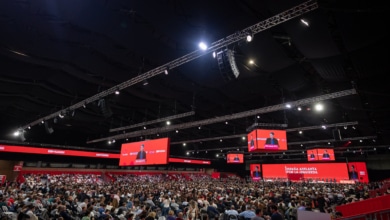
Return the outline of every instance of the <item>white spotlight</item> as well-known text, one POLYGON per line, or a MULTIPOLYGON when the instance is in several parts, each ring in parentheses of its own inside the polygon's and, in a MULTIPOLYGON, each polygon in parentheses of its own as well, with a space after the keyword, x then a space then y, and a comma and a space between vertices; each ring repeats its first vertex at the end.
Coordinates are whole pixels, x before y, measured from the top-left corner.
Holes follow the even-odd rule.
POLYGON ((214 59, 215 57, 216 59, 216 52, 215 51, 212 53, 214 59))
POLYGON ((19 130, 15 131, 13 134, 15 137, 20 135, 20 134, 19 130))
POLYGON ((203 42, 200 42, 198 46, 199 46, 200 49, 204 51, 207 50, 208 46, 203 42))
POLYGON ((243 135, 242 140, 245 140, 247 138, 244 136, 243 135))
POLYGON ((115 92, 116 95, 119 95, 120 93, 119 89, 118 91, 117 89, 115 92))
POLYGON ((183 143, 183 146, 186 146, 186 143, 183 143))
POLYGON ((254 60, 250 59, 252 60, 249 60, 249 64, 252 65, 254 64, 254 60))
POLYGON ((249 34, 248 36, 247 34, 246 40, 247 42, 251 42, 253 40, 253 36, 249 34))
POLYGON ((298 107, 297 110, 300 111, 303 109, 300 107, 298 107))
POLYGON ((304 132, 300 131, 299 130, 299 134, 302 134, 304 132))
POLYGON ((304 25, 309 26, 309 22, 303 19, 300 20, 304 25))
POLYGON ((286 104, 286 106, 285 104, 286 108, 291 108, 291 104, 286 104))
POLYGON ((169 121, 167 121, 166 124, 169 125, 172 123, 169 121))
POLYGON ((322 111, 324 108, 325 107, 321 104, 319 103, 315 105, 315 110, 318 111, 322 111))

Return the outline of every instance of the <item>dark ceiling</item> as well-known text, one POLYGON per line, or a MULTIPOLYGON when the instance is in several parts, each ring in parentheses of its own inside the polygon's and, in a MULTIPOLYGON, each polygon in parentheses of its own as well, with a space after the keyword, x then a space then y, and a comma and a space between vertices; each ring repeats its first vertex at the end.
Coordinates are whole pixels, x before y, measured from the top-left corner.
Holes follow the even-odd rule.
POLYGON ((389 101, 390 91, 385 75, 389 72, 388 61, 388 21, 385 17, 389 10, 384 1, 318 1, 318 8, 289 20, 256 33, 252 42, 247 42, 243 39, 226 45, 215 52, 225 49, 232 50, 239 73, 237 78, 228 79, 221 71, 217 61, 209 50, 199 57, 169 70, 168 76, 162 73, 148 78, 148 86, 140 82, 122 89, 119 95, 109 94, 99 97, 104 103, 96 101, 86 103, 86 108, 68 109, 72 106, 127 81, 131 80, 168 63, 198 50, 198 44, 202 39, 210 44, 303 3, 303 1, 245 0, 205 1, 109 1, 105 0, 63 1, 38 1, 18 0, 14 1, 0 1, 0 97, 0 137, 3 143, 18 143, 24 145, 42 145, 118 152, 122 143, 164 137, 171 137, 171 156, 180 157, 213 158, 222 149, 236 149, 245 150, 246 141, 240 137, 254 122, 263 123, 259 128, 278 128, 267 124, 287 124, 287 138, 290 143, 288 154, 301 154, 303 149, 315 146, 334 146, 342 157, 348 152, 389 153, 390 137, 389 101), (110 129, 151 121, 194 110, 194 115, 171 121, 171 126, 191 126, 187 128, 169 130, 164 122, 113 132, 110 129), (196 122, 227 116, 235 116, 249 110, 262 109, 270 106, 276 109, 259 114, 197 126, 196 122), (323 100, 325 108, 322 112, 314 112, 315 97, 356 89, 356 94, 323 100), (298 134, 299 128, 334 124, 348 122, 357 122, 356 128, 339 126, 327 129, 310 129, 298 134), (45 125, 38 123, 24 130, 24 142, 12 135, 15 130, 23 128, 43 117, 53 133, 47 132, 45 125), (302 105, 302 111, 298 111, 296 106, 290 109, 275 108, 276 105, 312 98, 311 104, 302 105), (342 138, 334 140, 333 128, 339 129, 342 138), (46 116, 63 110, 64 118, 46 116), (309 27, 302 24, 301 19, 309 22, 309 27), (116 143, 108 144, 108 140, 116 139, 116 143), (248 62, 251 58, 255 62, 251 66, 248 62), (225 136, 239 135, 233 139, 225 136), (323 140, 333 140, 330 144, 323 140), (104 104, 110 108, 103 109, 104 104))

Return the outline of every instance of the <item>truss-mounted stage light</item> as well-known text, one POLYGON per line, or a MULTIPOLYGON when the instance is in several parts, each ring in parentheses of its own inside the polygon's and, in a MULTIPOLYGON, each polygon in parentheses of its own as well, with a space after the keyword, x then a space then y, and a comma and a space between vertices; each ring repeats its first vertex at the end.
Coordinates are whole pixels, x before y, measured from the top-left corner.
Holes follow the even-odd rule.
POLYGON ((50 122, 48 121, 46 121, 44 122, 45 128, 46 133, 51 134, 55 131, 54 130, 50 124, 50 122))

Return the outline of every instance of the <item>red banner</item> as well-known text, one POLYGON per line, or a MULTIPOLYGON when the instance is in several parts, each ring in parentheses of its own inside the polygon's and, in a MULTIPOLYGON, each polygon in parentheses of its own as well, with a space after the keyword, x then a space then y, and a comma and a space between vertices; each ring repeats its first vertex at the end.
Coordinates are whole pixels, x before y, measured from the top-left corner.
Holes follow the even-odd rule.
POLYGON ((46 155, 47 154, 51 155, 72 156, 87 157, 106 158, 119 158, 119 154, 116 154, 97 152, 80 151, 72 150, 54 149, 44 148, 40 148, 24 146, 2 145, 0 145, 0 152, 11 152, 16 153, 37 154, 42 154, 46 155))
POLYGON ((210 165, 211 163, 210 161, 202 160, 187 159, 179 158, 169 158, 168 161, 170 163, 181 163, 198 164, 205 164, 210 165))

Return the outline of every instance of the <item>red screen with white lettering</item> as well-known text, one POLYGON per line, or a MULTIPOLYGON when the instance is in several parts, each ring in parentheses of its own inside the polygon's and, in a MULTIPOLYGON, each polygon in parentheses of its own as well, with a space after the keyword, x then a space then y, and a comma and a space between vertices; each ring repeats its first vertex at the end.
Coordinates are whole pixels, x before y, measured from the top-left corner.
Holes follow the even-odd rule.
POLYGON ((304 164, 263 164, 262 167, 263 178, 265 179, 269 178, 270 179, 278 178, 287 179, 291 175, 300 175, 304 179, 336 179, 338 183, 341 180, 348 180, 349 178, 346 163, 314 163, 316 164, 309 163, 304 164))
POLYGON ((126 143, 122 144, 121 151, 119 159, 119 166, 147 165, 166 164, 168 163, 169 147, 169 138, 160 138, 162 139, 149 140, 137 142, 126 143))

